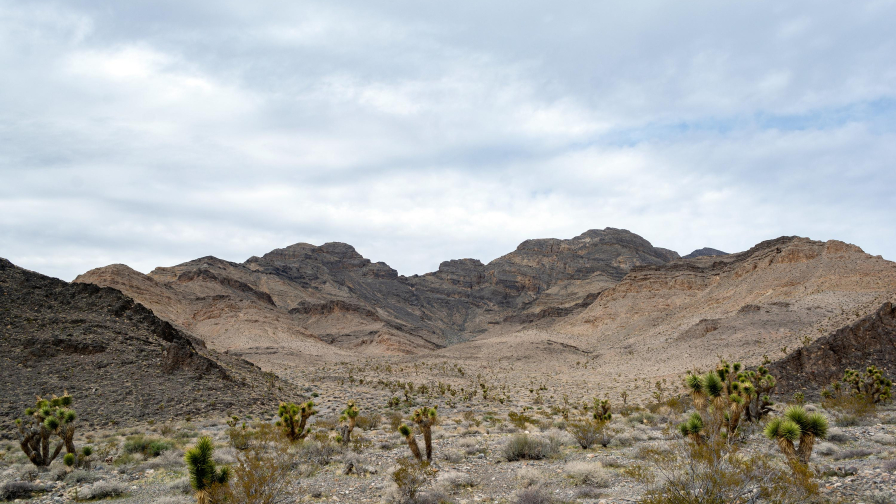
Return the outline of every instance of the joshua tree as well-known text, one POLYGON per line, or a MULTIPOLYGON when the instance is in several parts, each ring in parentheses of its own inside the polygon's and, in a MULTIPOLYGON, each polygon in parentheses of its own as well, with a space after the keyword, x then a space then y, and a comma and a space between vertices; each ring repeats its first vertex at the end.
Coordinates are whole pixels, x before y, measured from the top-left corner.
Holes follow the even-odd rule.
POLYGON ((704 424, 703 419, 699 413, 694 412, 686 422, 679 425, 679 430, 683 436, 684 436, 699 444, 703 442, 702 434, 704 429, 704 424))
POLYGON ((319 412, 314 409, 314 403, 310 400, 300 405, 292 403, 281 403, 278 412, 280 419, 276 424, 283 428, 285 434, 290 441, 296 441, 305 438, 310 432, 310 427, 306 429, 307 419, 319 412))
POLYGON ((431 427, 437 422, 437 411, 436 407, 423 407, 416 410, 413 415, 412 419, 420 428, 423 434, 424 438, 427 462, 431 462, 432 458, 432 438, 431 427))
POLYGON ((799 461, 794 444, 801 437, 801 430, 798 424, 787 418, 773 418, 767 425, 764 432, 767 438, 776 442, 779 448, 791 464, 794 468, 799 461))
POLYGON ((197 504, 208 504, 211 490, 213 486, 226 484, 229 479, 230 473, 229 468, 223 467, 218 471, 212 458, 214 448, 210 437, 206 436, 199 439, 195 447, 187 451, 185 458, 189 472, 191 485, 196 492, 197 504))
POLYGON ((399 425, 398 432, 403 436, 404 436, 408 444, 410 450, 415 458, 418 462, 422 461, 422 457, 412 429, 405 424, 399 425))
MULTIPOLYGON (((692 433, 686 423, 679 426, 683 434, 696 440, 702 435, 714 436, 722 435, 730 442, 738 431, 742 421, 758 421, 771 410, 771 402, 767 394, 775 387, 775 380, 762 365, 757 371, 742 371, 740 363, 730 364, 723 360, 715 371, 710 371, 704 375, 690 374, 686 377, 685 382, 702 421, 700 430, 701 434, 692 433)), ((697 424, 690 423, 691 428, 697 424)))
POLYGON ((791 421, 800 427, 800 431, 799 444, 797 450, 797 454, 799 459, 802 464, 808 464, 814 445, 816 439, 826 439, 828 430, 828 423, 824 416, 818 413, 807 413, 801 406, 792 406, 786 410, 784 415, 786 419, 791 421))
POLYGON ((64 446, 67 453, 76 458, 77 455, 73 441, 75 429, 76 412, 71 408, 73 399, 67 392, 61 397, 54 396, 49 400, 38 397, 34 408, 25 409, 25 418, 17 420, 19 435, 20 446, 31 462, 39 467, 48 466, 59 454, 64 446), (50 447, 50 438, 54 435, 61 439, 51 451, 50 447))
POLYGON ((93 448, 90 446, 82 446, 82 455, 80 458, 80 464, 84 469, 90 470, 92 461, 91 457, 93 453, 93 448))
POLYGON ((356 420, 359 414, 359 410, 354 401, 349 401, 346 408, 341 413, 340 418, 340 422, 343 422, 341 430, 342 443, 346 445, 351 441, 351 435, 356 424, 356 420))
POLYGON ((593 417, 595 421, 602 422, 607 422, 611 420, 612 416, 611 411, 611 407, 608 399, 600 400, 596 398, 594 400, 594 410, 593 417))
POLYGON ((882 371, 875 366, 871 366, 866 369, 865 374, 849 369, 846 370, 843 381, 851 387, 854 395, 861 397, 872 404, 876 404, 886 401, 892 397, 891 394, 892 381, 883 375, 882 371))

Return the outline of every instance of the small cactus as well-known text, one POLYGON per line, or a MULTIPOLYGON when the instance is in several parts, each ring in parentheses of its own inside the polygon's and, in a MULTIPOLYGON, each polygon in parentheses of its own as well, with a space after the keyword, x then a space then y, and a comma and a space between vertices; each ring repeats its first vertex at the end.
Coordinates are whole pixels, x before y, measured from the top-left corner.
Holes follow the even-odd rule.
POLYGON ((278 415, 280 419, 277 423, 278 426, 282 427, 285 435, 291 441, 295 441, 303 439, 310 433, 310 427, 306 428, 307 419, 319 412, 314 409, 314 403, 310 400, 300 405, 292 403, 281 403, 278 410, 278 415))
POLYGON ((213 486, 226 484, 230 476, 229 468, 225 467, 217 469, 212 457, 214 447, 210 437, 204 436, 198 440, 196 446, 186 452, 184 459, 188 467, 191 485, 196 492, 197 504, 208 504, 211 490, 213 486))

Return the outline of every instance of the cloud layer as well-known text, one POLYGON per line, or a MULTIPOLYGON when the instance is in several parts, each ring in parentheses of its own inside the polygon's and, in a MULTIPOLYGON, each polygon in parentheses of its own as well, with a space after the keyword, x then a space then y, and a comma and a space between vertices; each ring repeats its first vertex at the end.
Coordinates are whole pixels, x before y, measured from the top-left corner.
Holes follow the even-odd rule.
POLYGON ((281 2, 57 2, 0 0, 0 255, 22 266, 66 279, 97 266, 121 261, 143 271, 209 254, 236 261, 296 242, 345 241, 373 260, 384 260, 404 274, 425 273, 447 258, 474 257, 489 261, 533 237, 571 237, 591 228, 622 227, 684 254, 703 245, 736 252, 765 239, 790 234, 851 242, 895 260, 896 160, 896 2, 642 2, 448 2, 372 1, 281 2))

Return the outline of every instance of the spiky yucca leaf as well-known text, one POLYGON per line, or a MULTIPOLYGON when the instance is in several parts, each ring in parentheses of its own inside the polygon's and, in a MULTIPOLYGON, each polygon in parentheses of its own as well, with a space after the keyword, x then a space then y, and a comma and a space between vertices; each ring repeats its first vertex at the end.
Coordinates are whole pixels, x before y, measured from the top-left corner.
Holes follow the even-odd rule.
POLYGON ((699 376, 694 374, 688 374, 685 380, 687 386, 691 391, 693 393, 702 393, 704 388, 703 382, 699 376))
POLYGON ((712 398, 716 398, 721 396, 725 387, 722 380, 717 373, 710 372, 704 376, 703 381, 706 392, 707 395, 712 398))

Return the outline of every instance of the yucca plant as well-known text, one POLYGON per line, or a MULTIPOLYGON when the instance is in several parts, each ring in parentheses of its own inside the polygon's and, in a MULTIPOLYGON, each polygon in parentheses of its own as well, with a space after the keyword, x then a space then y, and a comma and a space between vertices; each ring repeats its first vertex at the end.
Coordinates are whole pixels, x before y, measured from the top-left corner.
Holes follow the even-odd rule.
POLYGON ((682 435, 699 444, 703 442, 703 433, 705 425, 702 416, 697 412, 693 412, 687 421, 679 425, 679 430, 682 435))
POLYGON ((611 406, 608 399, 601 400, 596 398, 594 400, 594 411, 592 416, 595 421, 602 422, 608 422, 612 419, 611 406))
POLYGON ((431 428, 437 421, 437 411, 436 407, 423 407, 416 410, 413 414, 412 419, 420 428, 424 438, 427 462, 431 462, 432 458, 432 437, 431 428))
POLYGON ((196 493, 197 504, 208 504, 210 493, 214 486, 227 484, 230 476, 230 472, 228 467, 217 469, 212 457, 214 448, 211 438, 203 435, 192 449, 187 451, 184 458, 188 468, 191 484, 196 493))
POLYGON ((354 401, 349 401, 346 408, 342 411, 339 420, 343 423, 341 431, 342 444, 347 445, 351 440, 351 434, 356 425, 356 420, 360 411, 354 401))
POLYGON ((792 406, 785 411, 784 417, 799 426, 800 430, 799 443, 797 450, 798 459, 803 465, 808 464, 816 439, 826 439, 828 430, 828 423, 825 417, 819 413, 807 413, 804 408, 797 406, 792 406))
POLYGON ((767 425, 764 431, 765 436, 769 439, 776 442, 779 448, 792 465, 800 460, 793 444, 800 439, 802 432, 799 425, 793 421, 787 418, 773 418, 767 425))
POLYGON ((34 408, 25 409, 25 418, 16 420, 20 445, 23 451, 32 463, 39 467, 46 467, 58 456, 63 448, 77 460, 77 452, 73 441, 75 432, 77 415, 71 407, 73 399, 66 391, 62 397, 54 396, 49 399, 37 398, 34 408), (53 449, 50 448, 50 439, 54 436, 58 437, 59 441, 53 449))
POLYGON ((869 366, 864 374, 850 369, 845 370, 843 381, 851 387, 853 395, 859 396, 872 404, 878 404, 888 400, 892 397, 891 393, 892 381, 883 375, 883 372, 875 366, 869 366))
POLYGON ((314 403, 310 400, 300 405, 292 403, 281 403, 278 410, 278 415, 280 419, 277 423, 278 426, 282 427, 285 435, 291 441, 295 441, 303 439, 310 433, 310 427, 306 428, 306 424, 309 418, 319 412, 314 409, 314 403))
POLYGON ((398 432, 403 436, 408 444, 410 450, 412 454, 418 462, 422 462, 422 456, 418 445, 416 441, 415 436, 411 428, 405 424, 401 424, 398 428, 398 432))

